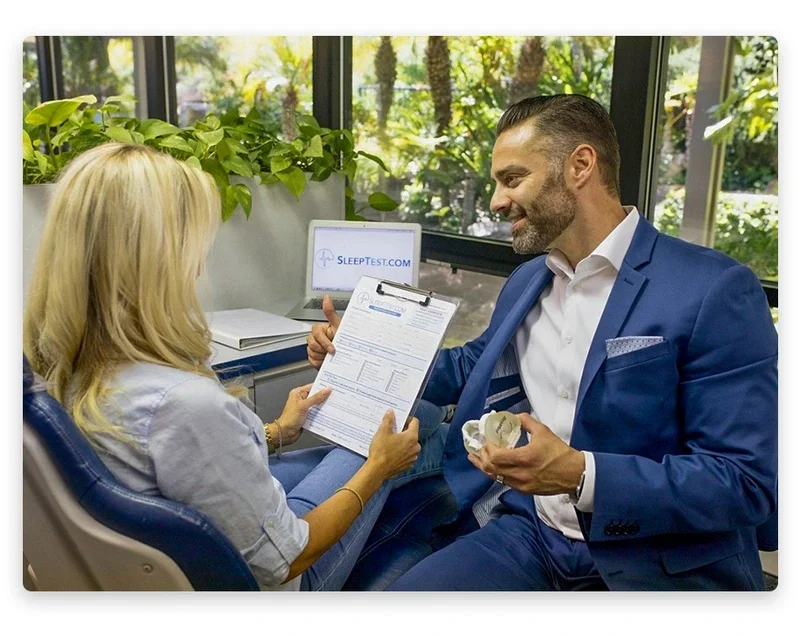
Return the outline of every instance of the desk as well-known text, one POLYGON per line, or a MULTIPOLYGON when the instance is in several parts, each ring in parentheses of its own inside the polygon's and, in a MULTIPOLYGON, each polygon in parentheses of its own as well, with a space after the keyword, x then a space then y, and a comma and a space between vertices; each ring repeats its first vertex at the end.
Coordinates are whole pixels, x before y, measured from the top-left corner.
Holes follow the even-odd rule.
MULTIPOLYGON (((306 334, 280 343, 256 347, 242 351, 215 342, 211 343, 212 351, 211 364, 213 369, 222 381, 234 380, 247 388, 250 401, 249 405, 264 422, 273 421, 279 416, 285 404, 288 393, 291 389, 314 382, 317 372, 307 361, 306 344, 306 334)), ((304 433, 296 444, 285 448, 296 449, 318 445, 320 441, 310 434, 304 433)), ((273 313, 282 315, 294 306, 295 300, 276 304, 273 313)))

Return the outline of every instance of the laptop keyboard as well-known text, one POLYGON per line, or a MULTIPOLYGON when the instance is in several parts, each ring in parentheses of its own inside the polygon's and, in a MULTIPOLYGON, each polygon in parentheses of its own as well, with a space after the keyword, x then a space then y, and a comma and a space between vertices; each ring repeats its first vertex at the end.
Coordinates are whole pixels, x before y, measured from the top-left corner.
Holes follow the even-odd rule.
MULTIPOLYGON (((314 298, 304 305, 304 309, 322 309, 323 299, 319 298, 314 298)), ((348 305, 349 301, 348 299, 332 299, 335 310, 340 311, 346 310, 348 305)))

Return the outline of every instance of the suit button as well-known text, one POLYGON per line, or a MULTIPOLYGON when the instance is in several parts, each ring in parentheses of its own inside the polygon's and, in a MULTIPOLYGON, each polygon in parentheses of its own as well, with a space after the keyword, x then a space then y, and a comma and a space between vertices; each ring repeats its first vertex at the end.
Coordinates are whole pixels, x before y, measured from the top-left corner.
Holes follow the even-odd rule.
POLYGON ((640 529, 638 522, 635 522, 632 527, 633 534, 634 533, 638 533, 640 529))

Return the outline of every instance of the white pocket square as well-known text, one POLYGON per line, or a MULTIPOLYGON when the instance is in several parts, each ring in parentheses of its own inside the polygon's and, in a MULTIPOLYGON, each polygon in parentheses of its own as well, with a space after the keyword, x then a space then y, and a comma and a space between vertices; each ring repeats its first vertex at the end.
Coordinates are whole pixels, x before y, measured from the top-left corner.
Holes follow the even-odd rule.
POLYGON ((607 358, 612 358, 655 345, 664 341, 663 337, 659 336, 628 336, 605 340, 606 344, 607 358))

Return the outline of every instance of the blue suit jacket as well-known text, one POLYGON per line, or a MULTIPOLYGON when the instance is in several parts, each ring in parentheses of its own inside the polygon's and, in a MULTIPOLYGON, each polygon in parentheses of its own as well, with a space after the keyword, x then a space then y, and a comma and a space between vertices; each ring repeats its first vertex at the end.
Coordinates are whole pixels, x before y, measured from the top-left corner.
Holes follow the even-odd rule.
MULTIPOLYGON (((777 336, 762 287, 752 271, 723 254, 663 235, 641 219, 592 341, 582 376, 570 445, 594 453, 596 464, 594 513, 577 513, 581 528, 600 574, 610 589, 761 589, 763 585, 755 532, 777 509, 777 336), (605 339, 639 335, 664 337, 660 344, 606 360, 605 339)), ((473 342, 440 353, 423 397, 438 404, 458 403, 445 450, 445 476, 462 511, 472 505, 493 483, 467 461, 460 426, 490 410, 529 411, 513 345, 514 334, 553 276, 541 256, 518 267, 505 283, 487 330, 473 342)), ((503 496, 506 504, 534 515, 532 498, 511 490, 503 496)))

